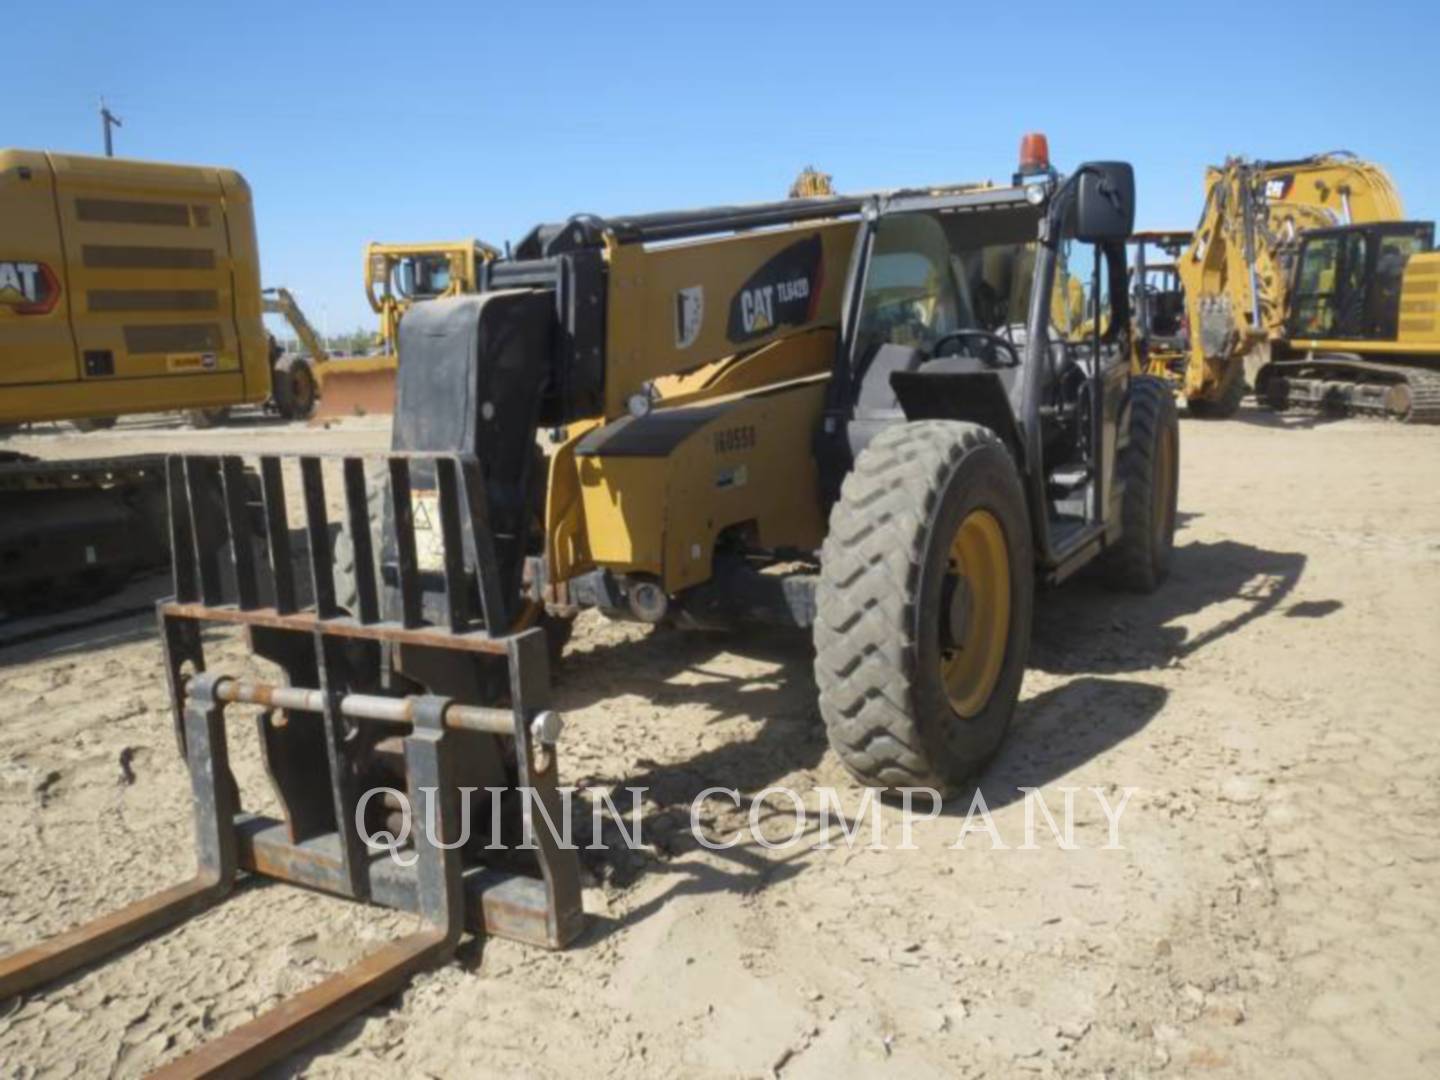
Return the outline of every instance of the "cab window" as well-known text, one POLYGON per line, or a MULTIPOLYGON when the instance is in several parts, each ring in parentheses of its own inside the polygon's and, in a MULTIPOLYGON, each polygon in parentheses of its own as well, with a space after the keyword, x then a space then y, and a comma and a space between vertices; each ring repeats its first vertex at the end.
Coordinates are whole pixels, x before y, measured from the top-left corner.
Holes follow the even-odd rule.
POLYGON ((919 212, 890 215, 878 222, 868 266, 856 335, 855 362, 863 368, 881 344, 909 345, 930 352, 941 338, 958 330, 983 330, 1011 338, 1026 325, 1035 266, 1037 217, 1028 211, 965 214, 919 212))
POLYGON ((1375 337, 1384 340, 1392 340, 1397 337, 1404 272, 1412 256, 1427 251, 1426 237, 1414 234, 1381 234, 1375 268, 1375 282, 1372 311, 1370 316, 1371 331, 1375 337))
POLYGON ((857 334, 863 358, 883 343, 908 345, 927 350, 943 335, 970 323, 962 323, 959 297, 949 260, 949 248, 943 229, 933 217, 923 214, 904 214, 883 220, 878 226, 867 274, 857 334))
POLYGON ((1062 245, 1052 285, 1050 311, 1052 337, 1069 342, 1081 343, 1094 338, 1097 326, 1103 339, 1111 336, 1112 322, 1112 305, 1109 264, 1103 253, 1094 245, 1067 239, 1062 245))
POLYGON ((424 299, 442 295, 450 286, 450 264, 448 256, 414 256, 401 259, 396 268, 396 294, 407 299, 424 299))

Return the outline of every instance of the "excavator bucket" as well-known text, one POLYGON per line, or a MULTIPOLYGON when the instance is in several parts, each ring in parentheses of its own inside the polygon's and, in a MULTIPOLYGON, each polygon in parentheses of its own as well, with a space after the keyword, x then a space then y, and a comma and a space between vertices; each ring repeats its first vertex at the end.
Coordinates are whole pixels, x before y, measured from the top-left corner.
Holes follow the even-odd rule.
POLYGON ((555 751, 559 719, 546 708, 549 686, 544 631, 511 632, 486 516, 479 462, 473 455, 393 453, 377 459, 264 456, 258 462, 263 506, 247 499, 248 471, 240 456, 182 456, 166 461, 175 596, 158 608, 177 739, 189 769, 199 868, 195 879, 0 960, 0 1000, 31 991, 224 901, 242 874, 271 878, 416 914, 418 928, 272 1010, 163 1067, 156 1075, 178 1077, 251 1075, 401 989, 415 973, 447 961, 466 929, 561 949, 583 929, 576 852, 560 845, 548 823, 562 821, 555 751), (264 764, 284 813, 280 819, 245 812, 226 745, 240 730, 225 711, 255 705, 264 764), (218 624, 244 626, 255 651, 280 667, 284 680, 265 684, 207 668, 203 631, 218 624), (438 481, 437 514, 444 553, 421 564, 410 507, 411 472, 438 481), (335 476, 358 572, 353 581, 336 581, 325 490, 326 471, 335 476), (294 537, 310 565, 308 596, 297 585, 287 513, 286 476, 298 474, 304 524, 294 537), (499 816, 461 809, 468 792, 499 784, 506 793, 499 816), (373 484, 389 492, 391 509, 375 536, 367 512, 373 484), (386 825, 361 828, 368 808, 391 826, 389 848, 370 843, 386 825), (395 802, 408 796, 408 828, 397 824, 395 802), (204 509, 219 491, 224 514, 204 509), (337 603, 338 584, 351 609, 337 603))
POLYGON ((397 361, 393 355, 352 359, 332 359, 316 366, 319 403, 312 419, 320 421, 352 416, 392 415, 394 411, 397 361))

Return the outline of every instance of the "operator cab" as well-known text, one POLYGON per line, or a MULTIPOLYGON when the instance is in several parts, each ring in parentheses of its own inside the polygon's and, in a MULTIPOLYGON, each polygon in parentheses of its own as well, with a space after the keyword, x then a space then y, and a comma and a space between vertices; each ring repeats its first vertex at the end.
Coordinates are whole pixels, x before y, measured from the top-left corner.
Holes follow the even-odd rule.
POLYGON ((1428 222, 1389 222, 1310 231, 1303 236, 1295 263, 1288 337, 1292 339, 1340 339, 1392 341, 1397 337, 1404 270, 1412 256, 1433 250, 1435 226, 1428 222))
MULTIPOLYGON (((976 188, 946 193, 901 193, 881 200, 871 224, 868 251, 851 270, 858 278, 848 345, 848 381, 858 389, 844 429, 852 458, 894 419, 966 418, 1001 433, 1024 471, 1040 478, 1036 498, 1060 551, 1088 536, 1104 519, 1102 475, 1113 461, 1114 401, 1123 394, 1129 322, 1123 237, 1094 242, 1081 239, 1073 188, 1054 205, 1060 186, 1054 182, 1008 188, 976 188)), ((835 380, 842 410, 846 379, 835 380)))
POLYGON ((1130 273, 1130 295, 1138 333, 1147 341, 1163 348, 1184 349, 1185 294, 1177 263, 1180 252, 1190 241, 1190 234, 1175 232, 1137 233, 1131 240, 1135 252, 1130 273))

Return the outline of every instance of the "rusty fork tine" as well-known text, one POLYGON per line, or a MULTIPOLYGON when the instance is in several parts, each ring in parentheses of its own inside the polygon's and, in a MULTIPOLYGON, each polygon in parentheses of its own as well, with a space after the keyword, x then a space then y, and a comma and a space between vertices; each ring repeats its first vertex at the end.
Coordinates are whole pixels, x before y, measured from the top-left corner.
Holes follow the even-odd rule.
MULTIPOLYGON (((401 990, 416 973, 446 962, 454 952, 464 927, 463 892, 455 815, 442 804, 435 820, 435 833, 416 831, 418 905, 424 928, 382 948, 237 1029, 206 1044, 151 1075, 162 1080, 248 1076, 280 1060, 369 1007, 401 990)), ((444 721, 450 700, 428 696, 416 700, 413 729, 404 746, 411 796, 417 805, 425 790, 454 790, 455 766, 444 721)))
POLYGON ((236 857, 232 823, 237 809, 224 739, 223 706, 214 699, 215 676, 198 674, 191 679, 192 694, 184 708, 187 756, 192 790, 200 868, 196 877, 11 955, 0 957, 0 1000, 22 993, 83 967, 126 946, 218 904, 231 892, 236 872, 236 857))
POLYGON ((78 969, 141 939, 212 907, 224 898, 228 889, 215 881, 196 878, 191 881, 168 889, 19 952, 0 958, 0 1001, 21 994, 78 969))
POLYGON ((278 1062, 369 1007, 400 991, 414 975, 447 959, 454 950, 454 941, 443 929, 435 928, 414 933, 383 947, 313 987, 284 1001, 254 1020, 211 1041, 151 1074, 151 1080, 187 1080, 191 1078, 247 1077, 278 1062))

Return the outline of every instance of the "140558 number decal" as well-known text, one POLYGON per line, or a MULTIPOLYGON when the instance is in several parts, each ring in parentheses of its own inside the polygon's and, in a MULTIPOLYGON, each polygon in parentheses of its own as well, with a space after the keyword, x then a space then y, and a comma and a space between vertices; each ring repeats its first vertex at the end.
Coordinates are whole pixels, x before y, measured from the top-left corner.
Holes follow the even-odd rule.
POLYGON ((751 449, 756 445, 757 438, 755 426, 747 425, 716 431, 713 436, 715 453, 720 454, 751 449))

